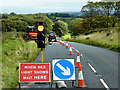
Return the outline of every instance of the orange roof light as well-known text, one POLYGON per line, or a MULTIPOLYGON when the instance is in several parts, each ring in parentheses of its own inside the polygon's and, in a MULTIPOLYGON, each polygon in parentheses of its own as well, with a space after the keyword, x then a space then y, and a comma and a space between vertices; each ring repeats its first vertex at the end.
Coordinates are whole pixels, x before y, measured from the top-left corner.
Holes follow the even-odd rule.
POLYGON ((37 30, 41 32, 44 30, 44 26, 40 25, 38 27, 37 25, 37 30))

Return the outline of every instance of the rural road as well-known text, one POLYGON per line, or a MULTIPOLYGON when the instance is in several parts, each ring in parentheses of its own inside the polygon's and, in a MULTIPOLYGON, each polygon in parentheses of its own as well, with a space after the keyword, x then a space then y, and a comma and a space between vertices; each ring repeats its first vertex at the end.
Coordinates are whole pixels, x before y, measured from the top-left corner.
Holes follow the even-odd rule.
MULTIPOLYGON (((73 58, 75 61, 76 64, 77 52, 78 51, 79 51, 81 55, 80 57, 81 61, 82 68, 85 85, 88 87, 86 88, 118 88, 118 56, 119 54, 115 52, 105 49, 91 46, 78 43, 70 42, 69 41, 69 45, 71 44, 74 49, 72 49, 73 53, 73 55, 68 55, 69 49, 66 49, 65 46, 63 46, 57 42, 50 45, 48 44, 45 49, 44 52, 44 63, 51 63, 53 59, 62 59, 73 58)), ((36 57, 35 63, 41 63, 41 56, 40 52, 37 58, 36 57)), ((72 88, 71 83, 72 82, 66 82, 68 88, 72 88)), ((42 86, 41 89, 43 86, 42 84, 42 86)), ((48 87, 50 86, 45 86, 48 87)))

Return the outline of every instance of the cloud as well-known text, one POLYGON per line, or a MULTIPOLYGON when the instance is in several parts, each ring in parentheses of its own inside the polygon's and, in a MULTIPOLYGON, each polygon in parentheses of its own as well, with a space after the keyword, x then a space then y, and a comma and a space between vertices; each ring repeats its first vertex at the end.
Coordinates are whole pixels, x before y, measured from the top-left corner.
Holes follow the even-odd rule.
MULTIPOLYGON (((84 4, 85 5, 88 1, 89 0, 3 0, 1 1, 2 5, 1 10, 2 8, 2 12, 9 13, 13 11, 17 13, 28 13, 32 12, 30 13, 39 12, 54 12, 58 11, 56 12, 72 11, 80 11, 80 10, 84 4)), ((99 1, 97 0, 91 0, 94 1, 99 1)))
MULTIPOLYGON (((69 2, 67 3, 72 2, 88 2, 88 0, 6 0, 1 0, 2 6, 11 6, 22 5, 26 5, 37 4, 41 5, 47 3, 64 3, 67 2, 65 3, 69 2)), ((90 1, 101 1, 99 0, 89 0, 90 1)))

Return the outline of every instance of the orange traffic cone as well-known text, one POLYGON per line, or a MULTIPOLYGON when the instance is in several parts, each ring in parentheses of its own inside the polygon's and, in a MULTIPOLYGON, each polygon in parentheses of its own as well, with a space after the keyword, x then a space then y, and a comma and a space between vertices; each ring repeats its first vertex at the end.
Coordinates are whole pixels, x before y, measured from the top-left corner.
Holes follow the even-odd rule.
POLYGON ((70 43, 69 55, 70 55, 74 54, 72 52, 72 48, 70 43))
POLYGON ((63 44, 63 40, 61 40, 61 44, 63 44))
POLYGON ((76 63, 76 67, 79 67, 80 63, 80 56, 78 51, 77 53, 77 58, 76 63))
POLYGON ((59 42, 59 40, 56 41, 59 42))
POLYGON ((68 41, 66 41, 66 48, 68 48, 68 41))
POLYGON ((64 40, 63 40, 62 44, 64 47, 65 43, 64 45, 64 40))
POLYGON ((82 70, 80 62, 77 64, 79 64, 79 68, 78 79, 78 87, 85 87, 83 76, 82 70))
POLYGON ((60 45, 61 44, 61 40, 59 40, 60 45))
POLYGON ((60 43, 61 45, 62 43, 62 39, 60 43))

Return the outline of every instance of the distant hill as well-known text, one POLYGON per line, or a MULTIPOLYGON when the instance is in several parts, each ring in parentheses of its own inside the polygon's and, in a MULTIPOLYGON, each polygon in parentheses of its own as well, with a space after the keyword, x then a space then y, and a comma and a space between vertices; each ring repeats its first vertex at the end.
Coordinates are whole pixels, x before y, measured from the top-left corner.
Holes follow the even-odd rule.
POLYGON ((69 14, 73 14, 80 15, 80 16, 84 14, 81 12, 66 12, 69 14))
MULTIPOLYGON (((47 14, 56 13, 64 13, 71 14, 75 14, 80 16, 84 14, 81 12, 50 12, 47 14)), ((46 13, 45 12, 45 14, 46 14, 46 13)))

